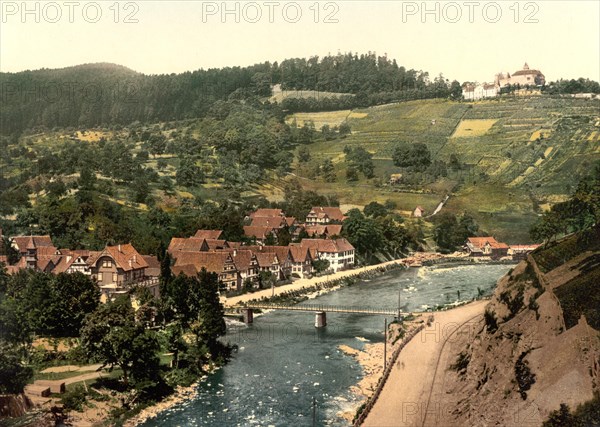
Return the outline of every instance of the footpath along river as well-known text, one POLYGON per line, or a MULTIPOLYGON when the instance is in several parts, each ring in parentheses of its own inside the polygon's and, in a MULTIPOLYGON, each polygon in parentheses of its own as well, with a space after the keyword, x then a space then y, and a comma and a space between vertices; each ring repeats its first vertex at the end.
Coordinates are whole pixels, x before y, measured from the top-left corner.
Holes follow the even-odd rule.
MULTIPOLYGON (((383 342, 384 317, 379 316, 327 313, 327 328, 319 329, 314 328, 314 314, 309 312, 291 312, 277 311, 256 318, 253 325, 247 326, 237 322, 229 323, 228 334, 225 339, 239 346, 239 350, 228 364, 199 385, 198 395, 193 399, 163 412, 156 417, 143 423, 142 427, 187 426, 313 426, 312 401, 316 399, 316 425, 344 426, 348 423, 337 415, 356 406, 358 397, 350 391, 350 387, 359 382, 363 375, 361 368, 354 358, 339 351, 337 347, 343 344, 361 350, 366 342, 383 342)), ((399 292, 403 311, 420 311, 427 308, 456 301, 460 291, 460 300, 468 300, 478 295, 478 288, 487 294, 491 292, 497 280, 509 270, 509 265, 469 265, 448 268, 438 267, 425 267, 407 270, 395 270, 368 281, 363 281, 306 302, 312 304, 397 308, 399 292)))

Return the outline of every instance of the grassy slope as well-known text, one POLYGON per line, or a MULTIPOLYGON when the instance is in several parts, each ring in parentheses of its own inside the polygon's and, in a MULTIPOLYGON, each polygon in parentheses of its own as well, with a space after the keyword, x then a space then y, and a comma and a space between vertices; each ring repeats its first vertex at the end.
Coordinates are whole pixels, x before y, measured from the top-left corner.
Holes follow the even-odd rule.
MULTIPOLYGON (((319 161, 330 157, 336 166, 338 182, 331 184, 301 180, 304 187, 338 194, 342 203, 362 205, 372 200, 383 201, 390 198, 397 202, 400 211, 411 211, 418 203, 431 210, 456 182, 463 182, 448 203, 448 209, 455 212, 469 211, 485 229, 510 243, 528 241, 528 229, 539 213, 538 206, 545 207, 564 198, 573 188, 592 162, 600 158, 599 103, 584 100, 532 97, 479 102, 471 104, 437 100, 414 101, 363 109, 355 112, 367 114, 364 118, 352 117, 348 119, 354 134, 343 140, 317 142, 310 146, 312 158, 319 161), (373 180, 368 181, 363 178, 356 184, 346 185, 345 178, 344 146, 362 146, 374 154, 375 174, 385 184, 390 174, 401 172, 392 162, 391 157, 395 143, 400 141, 427 144, 435 159, 448 161, 451 154, 457 154, 462 161, 472 166, 470 171, 450 175, 449 179, 427 186, 434 194, 403 193, 388 187, 376 188, 373 180), (496 120, 486 132, 478 132, 478 122, 461 122, 463 120, 496 120), (459 125, 462 130, 454 134, 459 125)), ((331 113, 303 113, 302 119, 312 118, 322 124, 331 113)))

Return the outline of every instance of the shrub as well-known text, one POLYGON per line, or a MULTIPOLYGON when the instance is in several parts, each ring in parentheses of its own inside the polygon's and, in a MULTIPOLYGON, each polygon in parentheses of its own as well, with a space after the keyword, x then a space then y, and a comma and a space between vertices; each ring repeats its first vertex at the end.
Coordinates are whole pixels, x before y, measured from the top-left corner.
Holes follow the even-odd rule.
POLYGON ((526 391, 530 389, 535 382, 535 374, 532 373, 528 365, 528 362, 524 359, 529 352, 529 351, 521 353, 515 364, 515 375, 517 383, 519 388, 519 392, 523 400, 527 400, 527 395, 526 391))
POLYGON ((466 352, 461 352, 458 356, 456 362, 450 365, 449 369, 450 369, 456 372, 460 375, 462 376, 467 373, 466 372, 470 361, 470 355, 466 352))
POLYGON ((497 330, 498 326, 497 324, 497 320, 494 313, 490 311, 486 310, 484 314, 484 318, 487 329, 488 332, 493 333, 497 330))

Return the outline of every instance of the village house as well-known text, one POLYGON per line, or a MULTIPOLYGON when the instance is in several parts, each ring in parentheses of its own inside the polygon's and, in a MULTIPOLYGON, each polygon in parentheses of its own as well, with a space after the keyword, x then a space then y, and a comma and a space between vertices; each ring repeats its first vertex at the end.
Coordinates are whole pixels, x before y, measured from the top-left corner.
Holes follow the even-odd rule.
POLYGON ((273 274, 278 279, 281 275, 281 266, 278 258, 276 253, 272 252, 265 252, 267 253, 259 252, 255 252, 254 254, 257 260, 259 272, 269 272, 273 274))
POLYGON ((244 234, 246 237, 255 239, 256 243, 263 245, 266 243, 267 239, 271 236, 275 238, 277 234, 276 232, 276 228, 269 226, 244 226, 243 228, 244 234))
POLYGON ((233 257, 233 261, 239 273, 242 285, 248 280, 254 283, 257 283, 258 279, 259 266, 257 258, 253 252, 253 251, 246 249, 225 249, 222 251, 229 253, 233 257))
POLYGON ((243 247, 252 250, 255 254, 264 253, 269 253, 274 254, 277 256, 279 263, 279 270, 277 274, 277 281, 286 280, 291 277, 293 261, 290 251, 290 246, 285 246, 255 245, 253 246, 243 247))
POLYGON ((528 254, 532 252, 540 246, 539 244, 534 244, 530 245, 510 245, 508 250, 507 255, 512 257, 513 260, 522 260, 526 259, 528 254))
POLYGON ((307 216, 305 221, 306 225, 317 225, 328 224, 332 222, 336 222, 339 223, 343 222, 346 218, 339 207, 313 207, 307 216))
POLYGON ((402 180, 403 174, 399 173, 395 174, 391 174, 390 177, 389 181, 389 185, 396 185, 402 183, 402 180))
POLYGON ((210 273, 216 273, 225 290, 232 291, 239 291, 241 288, 241 277, 231 254, 225 251, 209 252, 179 252, 178 256, 172 268, 173 275, 183 274, 189 276, 196 276, 203 268, 210 273))
MULTIPOLYGON (((88 258, 87 262, 90 266, 92 278, 97 281, 101 291, 101 299, 104 303, 118 295, 127 293, 134 285, 143 283, 146 279, 146 275, 145 271, 148 265, 144 259, 131 244, 121 244, 114 246, 108 246, 102 251, 95 253, 88 258)), ((158 282, 157 284, 151 286, 158 286, 158 282)))
POLYGON ((206 239, 193 237, 187 238, 177 238, 172 238, 168 247, 167 251, 172 258, 176 259, 179 253, 184 252, 205 252, 209 250, 209 247, 206 239))
POLYGON ((273 209, 261 208, 251 213, 247 216, 251 219, 260 218, 268 218, 279 217, 283 219, 285 218, 285 216, 284 212, 280 209, 273 209))
POLYGON ((329 261, 330 269, 334 272, 351 268, 354 266, 355 258, 355 248, 344 238, 339 238, 337 239, 303 239, 300 245, 300 247, 309 249, 313 260, 322 259, 329 261))
POLYGON ((319 237, 326 238, 330 238, 334 236, 341 236, 342 226, 341 224, 328 224, 326 225, 313 225, 304 227, 304 231, 307 233, 308 237, 315 238, 319 237))
POLYGON ((27 252, 27 246, 30 245, 30 240, 33 240, 33 245, 37 248, 47 247, 51 247, 54 252, 56 250, 49 235, 44 235, 40 236, 17 236, 10 238, 11 246, 15 249, 20 253, 21 257, 25 256, 27 252))
POLYGON ((499 87, 494 83, 485 83, 481 84, 473 83, 465 83, 462 87, 462 94, 464 99, 472 101, 487 98, 493 98, 499 96, 499 87))
POLYGON ((420 218, 424 216, 425 212, 425 211, 421 206, 417 206, 413 212, 412 215, 413 217, 420 218))
POLYGON ((313 259, 308 248, 302 247, 298 244, 291 244, 290 247, 290 253, 292 260, 292 275, 296 275, 302 278, 307 278, 311 276, 313 272, 313 259))
POLYGON ((469 254, 469 256, 476 257, 490 257, 496 259, 507 256, 509 247, 506 243, 499 242, 493 237, 469 237, 465 245, 465 249, 469 254))

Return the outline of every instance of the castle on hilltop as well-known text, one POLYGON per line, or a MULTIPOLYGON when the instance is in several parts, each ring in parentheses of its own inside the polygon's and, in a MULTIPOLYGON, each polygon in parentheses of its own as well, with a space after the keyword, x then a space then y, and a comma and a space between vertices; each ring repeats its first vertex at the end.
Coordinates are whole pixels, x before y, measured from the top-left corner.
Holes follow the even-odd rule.
POLYGON ((495 85, 501 88, 505 87, 509 85, 513 86, 518 85, 522 87, 527 86, 543 86, 545 83, 545 76, 541 71, 530 69, 527 63, 525 63, 522 70, 517 71, 511 75, 508 73, 500 73, 495 76, 495 85))
POLYGON ((463 84, 462 89, 464 100, 475 100, 496 97, 507 87, 532 88, 543 86, 545 83, 545 76, 540 70, 531 70, 526 62, 521 70, 516 71, 513 74, 501 72, 496 75, 493 83, 475 83, 467 82, 463 84))

